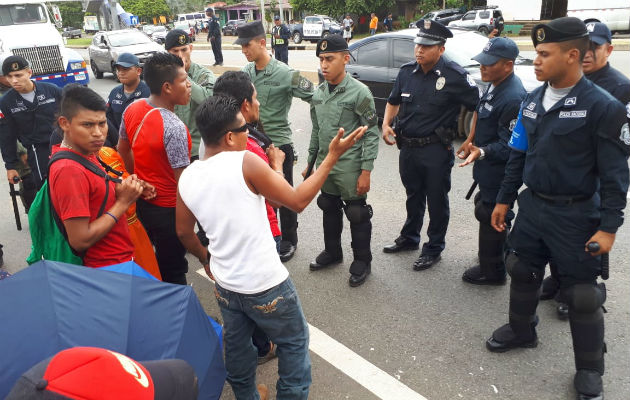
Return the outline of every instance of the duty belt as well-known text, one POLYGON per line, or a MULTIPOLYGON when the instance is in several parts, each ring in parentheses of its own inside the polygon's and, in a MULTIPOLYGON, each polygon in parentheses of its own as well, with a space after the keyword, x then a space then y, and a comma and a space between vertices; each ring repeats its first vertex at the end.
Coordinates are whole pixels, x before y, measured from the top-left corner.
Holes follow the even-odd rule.
POLYGON ((557 205, 569 205, 580 202, 585 201, 593 197, 591 196, 582 195, 572 196, 563 196, 549 195, 543 194, 532 190, 533 195, 547 202, 557 205))
POLYGON ((435 134, 431 134, 430 136, 422 137, 418 137, 420 138, 414 137, 410 138, 399 135, 395 139, 400 142, 401 146, 404 146, 413 148, 417 148, 427 146, 427 145, 440 142, 440 138, 435 134))

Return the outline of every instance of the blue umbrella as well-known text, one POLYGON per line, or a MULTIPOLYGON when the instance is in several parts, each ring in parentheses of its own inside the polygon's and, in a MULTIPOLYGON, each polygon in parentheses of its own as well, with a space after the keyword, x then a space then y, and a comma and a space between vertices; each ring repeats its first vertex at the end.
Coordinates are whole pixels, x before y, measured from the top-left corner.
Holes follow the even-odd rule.
POLYGON ((2 346, 0 358, 0 399, 5 397, 19 376, 35 364, 63 349, 78 346, 90 346, 106 348, 125 354, 136 360, 151 360, 177 358, 185 360, 192 365, 199 379, 199 399, 219 399, 226 376, 219 339, 191 287, 165 283, 130 274, 112 272, 43 260, 0 282, 0 335, 2 346))

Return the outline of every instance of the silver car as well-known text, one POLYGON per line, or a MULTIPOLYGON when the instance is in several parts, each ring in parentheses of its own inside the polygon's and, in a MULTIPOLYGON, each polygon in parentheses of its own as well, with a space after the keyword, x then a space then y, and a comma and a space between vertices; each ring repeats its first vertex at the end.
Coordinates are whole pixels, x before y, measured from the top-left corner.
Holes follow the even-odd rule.
POLYGON ((116 78, 114 64, 117 60, 119 55, 127 52, 136 55, 140 60, 140 64, 143 65, 145 61, 155 53, 160 51, 164 51, 163 47, 154 42, 145 34, 134 29, 127 29, 105 32, 99 32, 95 34, 88 50, 91 68, 96 79, 102 79, 104 72, 111 72, 116 78))

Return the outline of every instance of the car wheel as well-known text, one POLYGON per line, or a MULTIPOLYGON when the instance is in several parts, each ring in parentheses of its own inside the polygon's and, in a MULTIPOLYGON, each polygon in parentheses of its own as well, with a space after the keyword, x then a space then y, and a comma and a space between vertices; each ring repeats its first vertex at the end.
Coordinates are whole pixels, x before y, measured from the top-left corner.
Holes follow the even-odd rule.
POLYGON ((90 60, 90 63, 91 69, 96 79, 102 79, 103 77, 103 72, 100 71, 96 65, 94 61, 95 60, 90 60))
POLYGON ((294 32, 292 38, 294 43, 297 44, 301 43, 302 39, 302 35, 298 31, 294 32))
POLYGON ((488 35, 489 31, 487 27, 483 26, 482 26, 478 28, 478 31, 484 35, 488 35))

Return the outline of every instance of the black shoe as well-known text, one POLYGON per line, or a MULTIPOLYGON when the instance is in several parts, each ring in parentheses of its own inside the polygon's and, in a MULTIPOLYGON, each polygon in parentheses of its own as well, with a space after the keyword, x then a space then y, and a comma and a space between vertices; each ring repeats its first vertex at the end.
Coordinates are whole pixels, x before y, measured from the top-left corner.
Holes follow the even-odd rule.
POLYGON ((493 332, 492 336, 486 341, 486 347, 489 351, 501 353, 517 348, 532 348, 537 347, 538 342, 536 333, 534 333, 533 339, 524 339, 518 338, 508 323, 493 332))
POLYGON ((286 262, 290 260, 294 255, 296 250, 296 245, 288 241, 282 240, 279 245, 279 253, 280 259, 282 262, 286 262))
POLYGON ((343 262, 343 256, 341 252, 334 254, 325 249, 317 256, 315 261, 311 263, 309 267, 311 271, 316 271, 327 267, 336 264, 343 262))
POLYGON ((411 241, 405 238, 399 237, 395 240, 394 244, 383 247, 383 252, 388 253, 395 253, 403 251, 407 251, 416 250, 419 248, 419 244, 411 241))
POLYGON ((557 310, 557 315, 560 320, 568 320, 569 316, 569 309, 568 304, 562 302, 558 302, 556 312, 557 310))
POLYGON ((415 261, 413 265, 413 269, 414 271, 418 271, 425 270, 429 268, 439 261, 440 261, 441 257, 441 255, 437 254, 439 255, 422 255, 415 261))
POLYGON ((604 397, 603 392, 603 385, 601 375, 598 371, 586 369, 579 369, 576 373, 574 379, 574 384, 577 394, 576 398, 579 400, 603 400, 604 397))
POLYGON ((352 287, 356 287, 362 285, 365 281, 367 277, 371 272, 371 263, 360 260, 354 260, 351 265, 350 269, 351 273, 349 280, 349 285, 352 287), (354 273, 353 271, 362 271, 358 273, 354 273))
POLYGON ((482 273, 480 265, 475 266, 470 268, 465 271, 462 276, 462 280, 469 283, 477 285, 504 285, 506 282, 506 278, 505 273, 501 276, 488 276, 482 273))

